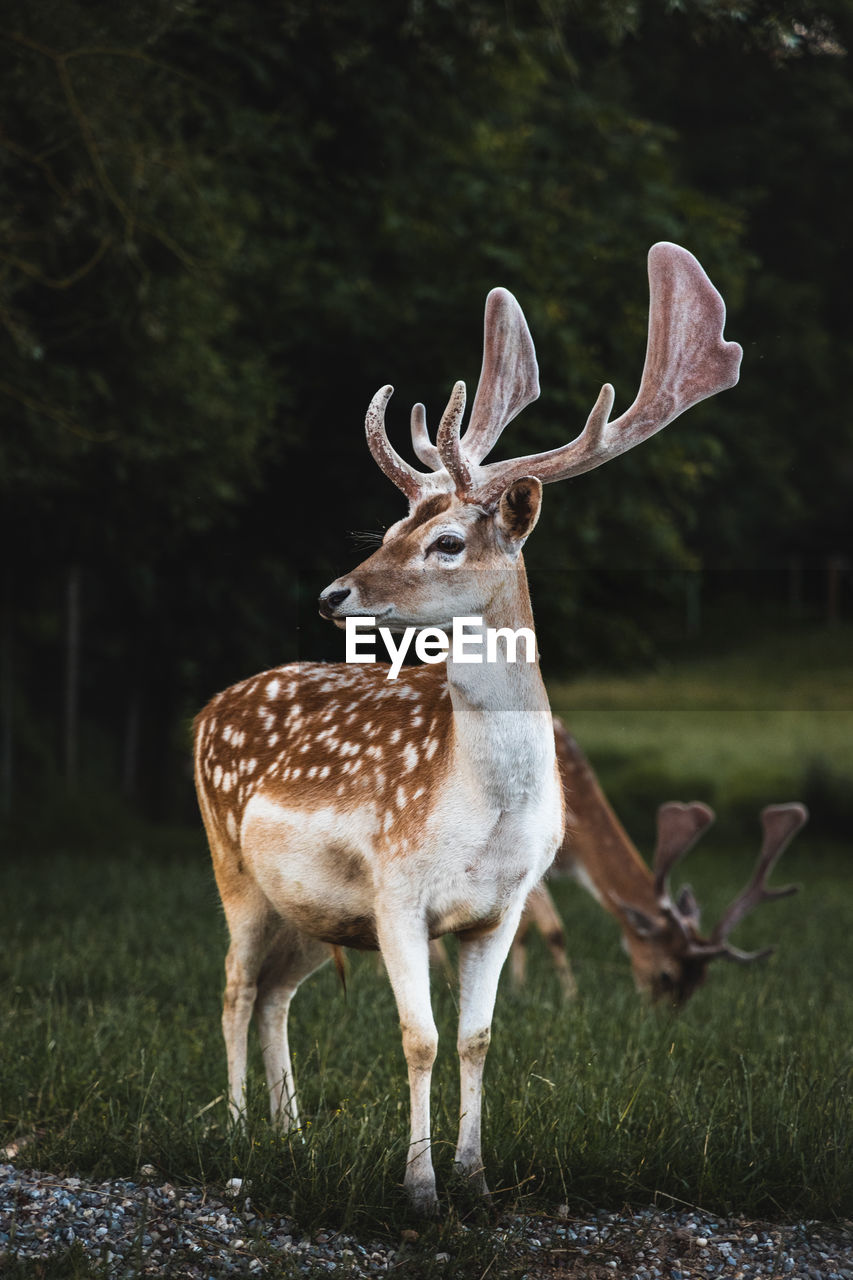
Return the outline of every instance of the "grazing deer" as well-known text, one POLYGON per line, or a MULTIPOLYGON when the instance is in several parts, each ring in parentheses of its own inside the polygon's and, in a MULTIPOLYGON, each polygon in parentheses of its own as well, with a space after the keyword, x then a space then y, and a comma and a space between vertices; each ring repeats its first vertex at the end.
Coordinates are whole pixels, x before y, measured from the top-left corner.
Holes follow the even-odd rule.
MULTIPOLYGON (((709 961, 721 956, 744 964, 767 956, 773 948, 747 954, 726 942, 739 921, 758 904, 796 893, 797 885, 770 890, 765 887, 769 874, 792 838, 808 819, 807 810, 799 803, 769 806, 762 811, 763 843, 753 879, 732 904, 707 938, 699 933, 699 906, 687 885, 673 901, 668 875, 715 818, 712 810, 702 803, 661 805, 657 814, 657 838, 652 870, 647 866, 611 808, 585 755, 557 716, 554 721, 557 757, 568 814, 566 833, 552 869, 574 876, 620 924, 637 988, 655 1000, 664 999, 680 1007, 706 979, 709 961)), ((531 891, 511 950, 512 976, 517 985, 523 983, 526 964, 526 936, 532 924, 542 932, 566 994, 574 995, 575 983, 567 957, 563 926, 545 883, 531 891)))
MULTIPOLYGON (((217 695, 196 719, 194 776, 230 934, 223 1016, 232 1115, 244 1108, 247 1027, 256 1012, 273 1116, 287 1127, 299 1123, 286 1031, 289 1005, 297 986, 338 947, 380 948, 398 1007, 410 1087, 410 1147, 404 1183, 417 1209, 430 1212, 438 1206, 430 1147, 430 1078, 438 1044, 429 990, 428 940, 451 932, 459 938, 461 1114, 455 1162, 480 1192, 488 1195, 480 1152, 481 1086, 498 980, 530 891, 550 864, 563 837, 563 804, 550 711, 536 656, 529 662, 510 662, 508 637, 491 662, 476 666, 451 653, 446 663, 405 669, 391 682, 386 666, 291 664, 260 674, 217 695)), ((650 313, 646 363, 636 401, 611 424, 613 388, 605 384, 580 436, 569 444, 538 455, 483 465, 506 424, 538 395, 538 372, 532 340, 518 303, 506 290, 493 290, 486 301, 484 363, 468 429, 460 436, 466 386, 456 383, 432 445, 427 436, 423 406, 412 411, 429 472, 412 468, 390 445, 383 422, 391 386, 376 393, 366 416, 367 443, 376 462, 409 500, 409 514, 389 529, 379 550, 320 594, 320 614, 338 623, 369 615, 391 632, 411 626, 447 633, 455 617, 476 617, 482 630, 530 628, 533 622, 521 550, 539 515, 543 484, 587 472, 650 437, 690 406, 736 382, 742 350, 722 338, 725 304, 690 253, 665 242, 649 251, 650 313)))

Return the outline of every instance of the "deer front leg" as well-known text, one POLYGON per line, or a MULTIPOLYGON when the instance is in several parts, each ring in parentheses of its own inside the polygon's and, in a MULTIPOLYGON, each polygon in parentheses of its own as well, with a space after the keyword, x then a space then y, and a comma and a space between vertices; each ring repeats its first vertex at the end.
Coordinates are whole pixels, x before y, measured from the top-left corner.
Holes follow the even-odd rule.
POLYGON ((459 958, 460 1010, 457 1047, 460 1061, 460 1122, 455 1159, 458 1170, 469 1178, 475 1190, 485 1196, 489 1195, 484 1173, 481 1145, 482 1079, 491 1034, 491 1026, 499 978, 515 934, 523 904, 523 899, 492 934, 471 939, 460 937, 459 958))
POLYGON ((404 1185, 416 1210, 423 1214, 436 1213, 438 1205, 430 1142, 430 1097, 431 1075, 437 1051, 438 1037, 431 1009, 429 978, 429 947, 425 921, 402 914, 398 910, 377 918, 377 932, 382 954, 395 997, 401 1025, 403 1049, 407 1064, 410 1093, 410 1141, 404 1185))

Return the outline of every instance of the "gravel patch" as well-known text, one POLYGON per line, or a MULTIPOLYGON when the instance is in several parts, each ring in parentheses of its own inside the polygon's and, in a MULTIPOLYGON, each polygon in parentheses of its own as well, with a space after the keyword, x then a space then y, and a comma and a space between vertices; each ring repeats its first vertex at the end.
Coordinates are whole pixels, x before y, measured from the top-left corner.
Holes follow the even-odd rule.
MULTIPOLYGON (((9 1259, 47 1259, 77 1246, 110 1277, 149 1275, 201 1280, 229 1276, 298 1274, 361 1277, 426 1271, 457 1276, 452 1245, 444 1253, 428 1249, 415 1228, 403 1231, 398 1242, 361 1240, 352 1234, 322 1231, 309 1237, 297 1231, 289 1218, 259 1217, 237 1179, 216 1193, 155 1183, 156 1170, 143 1170, 153 1181, 110 1180, 97 1183, 78 1177, 61 1177, 0 1163, 0 1274, 9 1259)), ((587 1280, 713 1280, 853 1280, 853 1223, 785 1225, 724 1219, 686 1208, 575 1214, 562 1205, 550 1216, 503 1215, 487 1237, 494 1254, 488 1273, 496 1278, 509 1272, 535 1280, 583 1277, 587 1280)))

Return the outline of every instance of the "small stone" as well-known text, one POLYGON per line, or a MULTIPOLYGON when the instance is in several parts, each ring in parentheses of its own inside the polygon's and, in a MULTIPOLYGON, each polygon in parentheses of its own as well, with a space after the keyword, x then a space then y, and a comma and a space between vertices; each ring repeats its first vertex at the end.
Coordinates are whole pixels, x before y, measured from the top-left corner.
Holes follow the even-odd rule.
POLYGON ((435 1255, 435 1260, 437 1263, 444 1264, 448 1263, 450 1260, 450 1255, 445 1252, 440 1252, 435 1255))
POLYGON ((234 1195, 238 1194, 241 1190, 243 1185, 243 1179, 235 1177, 228 1180, 225 1185, 225 1189, 227 1193, 234 1195))
POLYGON ((139 1172, 141 1177, 150 1178, 155 1177, 157 1173, 156 1167, 149 1163, 141 1165, 139 1172))
POLYGON ((415 1243, 419 1238, 419 1232, 410 1228, 401 1230, 401 1241, 405 1243, 415 1243))

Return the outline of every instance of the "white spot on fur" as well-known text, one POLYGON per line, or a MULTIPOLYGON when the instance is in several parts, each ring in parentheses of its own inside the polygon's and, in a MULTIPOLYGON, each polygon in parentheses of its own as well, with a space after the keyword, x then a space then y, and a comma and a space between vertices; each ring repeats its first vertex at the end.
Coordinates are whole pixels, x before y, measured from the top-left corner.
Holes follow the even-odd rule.
POLYGON ((416 767, 418 760, 417 753, 413 745, 410 743, 405 746, 403 754, 404 766, 407 771, 410 771, 416 767))
POLYGON ((231 839, 236 841, 238 837, 238 831, 236 819, 234 813, 229 810, 226 819, 226 828, 231 839))
POLYGON ((270 681, 267 685, 266 691, 268 699, 273 699, 277 697, 279 692, 280 686, 280 681, 276 678, 270 681))

